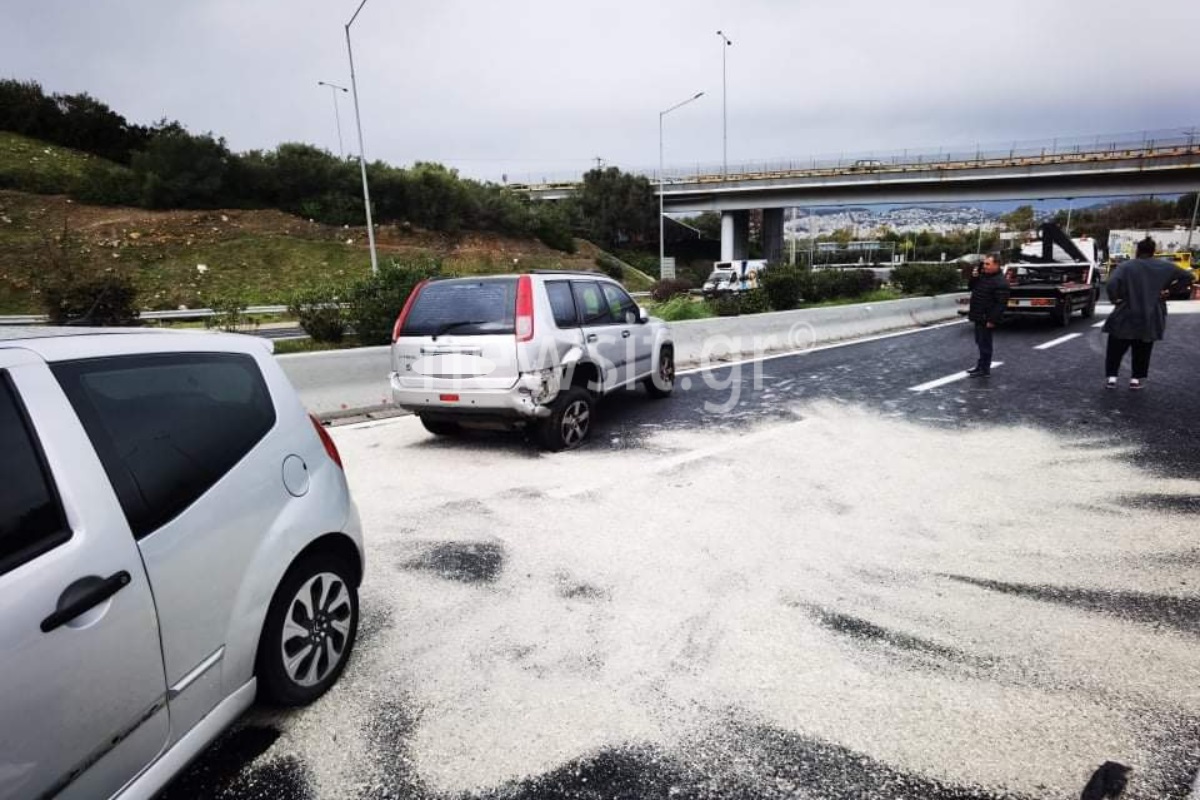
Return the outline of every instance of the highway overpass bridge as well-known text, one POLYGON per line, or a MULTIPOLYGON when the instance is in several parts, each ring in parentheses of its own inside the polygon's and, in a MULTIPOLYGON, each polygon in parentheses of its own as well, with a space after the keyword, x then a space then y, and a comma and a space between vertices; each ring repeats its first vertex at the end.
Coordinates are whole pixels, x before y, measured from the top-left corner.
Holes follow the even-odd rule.
MULTIPOLYGON (((722 216, 722 260, 747 258, 750 210, 762 209, 764 257, 774 261, 782 257, 784 209, 793 207, 934 202, 975 202, 991 200, 1033 200, 1058 197, 1079 198, 1134 194, 1176 194, 1200 190, 1200 128, 1103 136, 957 152, 908 152, 822 160, 769 162, 739 166, 727 173, 720 169, 673 170, 641 173, 661 187, 666 212, 718 211, 722 216)), ((579 182, 575 180, 516 186, 537 199, 554 200, 568 196, 579 182)))

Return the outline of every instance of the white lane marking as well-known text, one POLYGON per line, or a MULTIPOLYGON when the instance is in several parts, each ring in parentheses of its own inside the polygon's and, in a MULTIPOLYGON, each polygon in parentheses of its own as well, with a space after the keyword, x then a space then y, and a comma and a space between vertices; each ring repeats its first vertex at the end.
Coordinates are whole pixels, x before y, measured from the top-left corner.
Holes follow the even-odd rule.
MULTIPOLYGON (((965 370, 945 377, 909 388, 909 391, 916 392, 923 392, 965 379, 970 376, 965 370)), ((992 368, 1002 366, 1004 362, 997 361, 992 363, 992 368)))
POLYGON ((1096 323, 1091 326, 1093 328, 1099 328, 1103 327, 1106 323, 1106 321, 1103 321, 1096 323))
POLYGON ((792 350, 738 361, 716 362, 709 365, 676 371, 676 375, 681 376, 789 357, 794 357, 834 349, 920 333, 966 323, 965 318, 942 323, 862 338, 833 343, 801 350, 792 350))
POLYGON ((1071 333, 1034 347, 1035 350, 1046 350, 1080 337, 1083 335, 1079 333, 1071 333))

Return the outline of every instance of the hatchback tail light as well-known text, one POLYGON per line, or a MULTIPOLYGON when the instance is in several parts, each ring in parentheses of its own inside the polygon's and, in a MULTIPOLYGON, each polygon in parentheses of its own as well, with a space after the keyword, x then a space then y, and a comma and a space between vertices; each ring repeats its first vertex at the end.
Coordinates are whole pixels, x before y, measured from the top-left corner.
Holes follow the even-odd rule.
POLYGON ((327 454, 334 463, 340 468, 344 468, 339 452, 334 441, 320 421, 315 416, 310 413, 309 417, 327 454))
POLYGON ((534 335, 534 309, 532 283, 530 275, 521 275, 518 280, 516 303, 516 334, 518 342, 527 342, 532 340, 534 335))
POLYGON ((394 326, 393 333, 393 342, 397 341, 403 328, 405 322, 418 296, 424 287, 428 282, 428 280, 423 280, 416 285, 408 297, 394 326))

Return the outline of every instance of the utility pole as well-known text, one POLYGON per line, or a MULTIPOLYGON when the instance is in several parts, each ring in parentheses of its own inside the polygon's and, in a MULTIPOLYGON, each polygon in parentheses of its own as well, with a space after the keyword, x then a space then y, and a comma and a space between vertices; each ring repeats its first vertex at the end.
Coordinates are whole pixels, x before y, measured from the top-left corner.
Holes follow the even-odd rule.
POLYGON ((1200 214, 1200 191, 1197 191, 1191 223, 1188 233, 1187 243, 1185 249, 1190 251, 1192 246, 1193 234, 1197 225, 1198 214, 1200 214))
POLYGON ((716 34, 723 40, 722 55, 722 96, 723 138, 723 176, 728 178, 728 155, 727 144, 728 140, 727 131, 727 100, 726 57, 728 47, 732 46, 733 42, 719 29, 716 34))
POLYGON ((350 34, 350 28, 361 11, 367 0, 362 0, 357 10, 345 27, 345 34, 348 53, 359 147, 359 158, 364 200, 368 238, 372 271, 373 275, 378 273, 378 265, 366 166, 359 103, 353 59, 350 34))
POLYGON ((686 99, 659 113, 659 135, 660 143, 659 176, 659 199, 660 259, 659 267, 661 275, 662 265, 665 260, 665 232, 664 199, 665 176, 664 171, 664 151, 663 122, 666 115, 673 111, 698 99, 705 94, 701 91, 686 99))
POLYGON ((797 209, 793 206, 791 209, 791 230, 790 265, 794 267, 796 263, 796 225, 797 209))

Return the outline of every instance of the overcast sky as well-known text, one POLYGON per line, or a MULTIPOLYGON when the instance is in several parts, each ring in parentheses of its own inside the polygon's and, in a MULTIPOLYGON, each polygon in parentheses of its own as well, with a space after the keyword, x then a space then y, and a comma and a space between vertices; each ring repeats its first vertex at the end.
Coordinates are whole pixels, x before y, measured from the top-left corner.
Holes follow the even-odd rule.
MULTIPOLYGON (((369 0, 352 29, 367 155, 396 164, 440 160, 478 178, 519 180, 585 170, 596 156, 622 167, 654 167, 658 158, 658 112, 701 90, 707 95, 666 117, 666 164, 720 164, 722 157, 722 43, 715 31, 723 28, 735 44, 727 50, 729 163, 762 159, 985 143, 1200 125, 1200 71, 1185 47, 1200 29, 1198 0, 1008 0, 984 3, 971 0, 724 0, 369 0)), ((358 5, 351 0, 0 0, 0 75, 39 81, 48 92, 88 92, 138 123, 177 118, 193 131, 213 131, 238 151, 300 140, 338 151, 332 101, 320 80, 350 85, 343 27, 358 5)), ((339 98, 346 152, 356 152, 351 95, 339 98)))

